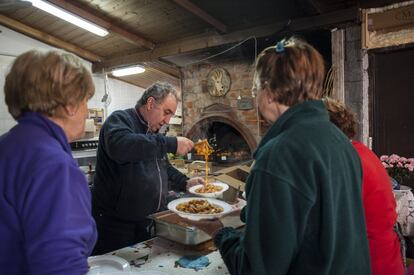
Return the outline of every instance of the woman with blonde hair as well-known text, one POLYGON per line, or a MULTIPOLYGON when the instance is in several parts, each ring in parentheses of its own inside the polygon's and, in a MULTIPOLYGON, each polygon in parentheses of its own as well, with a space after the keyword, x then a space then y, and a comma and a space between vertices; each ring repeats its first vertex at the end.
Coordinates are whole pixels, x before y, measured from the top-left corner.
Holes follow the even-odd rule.
POLYGON ((29 51, 17 57, 6 77, 4 88, 6 104, 11 115, 17 120, 18 124, 0 138, 0 274, 50 274, 54 273, 71 274, 85 274, 88 270, 87 261, 96 240, 96 229, 91 213, 90 193, 85 178, 71 154, 69 142, 81 137, 84 133, 85 120, 88 114, 87 101, 94 95, 94 86, 91 75, 78 58, 68 53, 29 51))
POLYGON ((370 274, 369 255, 361 196, 361 186, 362 174, 358 156, 347 138, 331 122, 321 98, 322 92, 322 85, 325 74, 323 57, 311 45, 297 38, 290 38, 265 49, 258 57, 256 62, 253 89, 257 94, 258 107, 262 117, 272 125, 261 141, 254 154, 255 163, 247 180, 246 187, 247 205, 240 214, 246 225, 244 233, 230 228, 222 228, 219 222, 201 222, 198 226, 214 237, 214 241, 220 252, 231 274, 327 274, 370 274))

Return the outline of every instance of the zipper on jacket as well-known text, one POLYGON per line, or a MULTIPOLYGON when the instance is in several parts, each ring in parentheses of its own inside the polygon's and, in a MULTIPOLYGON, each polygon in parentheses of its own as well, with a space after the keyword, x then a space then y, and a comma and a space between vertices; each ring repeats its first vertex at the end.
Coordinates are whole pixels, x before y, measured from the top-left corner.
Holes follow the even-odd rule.
POLYGON ((159 201, 157 210, 160 210, 161 203, 162 197, 162 180, 161 173, 159 165, 157 158, 155 158, 157 168, 158 172, 160 187, 159 201))

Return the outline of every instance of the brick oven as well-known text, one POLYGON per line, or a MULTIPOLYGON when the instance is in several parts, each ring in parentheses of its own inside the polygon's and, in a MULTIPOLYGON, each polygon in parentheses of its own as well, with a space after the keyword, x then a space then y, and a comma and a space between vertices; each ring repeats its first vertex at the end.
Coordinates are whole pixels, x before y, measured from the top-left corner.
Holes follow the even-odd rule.
POLYGON ((199 139, 207 138, 214 149, 212 160, 218 162, 237 162, 251 159, 251 154, 256 147, 257 143, 254 137, 250 132, 248 128, 243 125, 229 106, 219 103, 215 103, 204 108, 199 117, 185 135, 195 141, 199 139))
POLYGON ((251 154, 255 149, 261 137, 264 127, 259 122, 256 105, 256 100, 252 98, 251 91, 253 75, 252 61, 235 61, 233 62, 225 62, 217 64, 210 64, 194 65, 182 68, 182 100, 183 132, 185 136, 195 141, 199 139, 207 138, 214 148, 216 153, 211 160, 218 161, 225 160, 231 162, 236 162, 251 159, 251 154), (214 96, 209 93, 207 85, 207 77, 212 70, 219 67, 227 71, 231 81, 229 90, 224 96, 214 96), (241 101, 248 104, 241 105, 241 101))

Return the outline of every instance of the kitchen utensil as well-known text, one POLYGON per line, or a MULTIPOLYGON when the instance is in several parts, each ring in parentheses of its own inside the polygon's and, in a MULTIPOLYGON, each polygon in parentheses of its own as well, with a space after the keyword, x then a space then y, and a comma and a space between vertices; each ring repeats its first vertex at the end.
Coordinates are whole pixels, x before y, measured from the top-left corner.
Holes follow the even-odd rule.
MULTIPOLYGON (((173 241, 186 245, 197 245, 212 239, 209 235, 203 231, 193 226, 186 223, 187 221, 170 210, 166 210, 149 216, 154 220, 155 230, 155 235, 173 241)), ((221 218, 220 219, 224 226, 226 227, 241 228, 244 224, 237 215, 228 215, 221 218)), ((240 208, 245 205, 241 204, 240 208)))

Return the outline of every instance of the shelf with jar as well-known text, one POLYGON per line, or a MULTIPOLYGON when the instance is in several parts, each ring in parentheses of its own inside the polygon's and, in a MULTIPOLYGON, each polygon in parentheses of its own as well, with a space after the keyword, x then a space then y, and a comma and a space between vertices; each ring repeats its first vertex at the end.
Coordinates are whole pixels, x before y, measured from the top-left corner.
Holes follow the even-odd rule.
POLYGON ((94 135, 91 137, 97 137, 99 136, 99 132, 103 124, 104 118, 104 109, 100 108, 89 108, 88 111, 88 118, 87 123, 85 128, 85 132, 90 135, 94 135))

